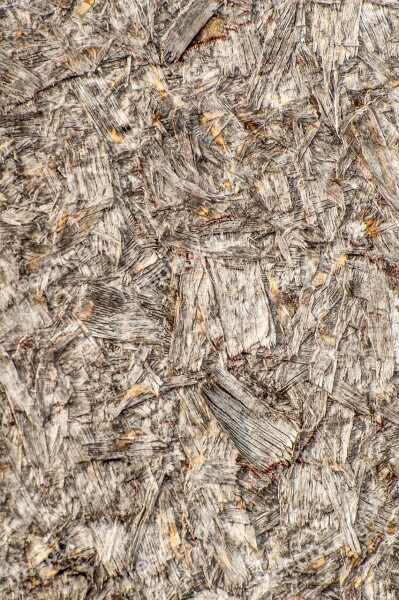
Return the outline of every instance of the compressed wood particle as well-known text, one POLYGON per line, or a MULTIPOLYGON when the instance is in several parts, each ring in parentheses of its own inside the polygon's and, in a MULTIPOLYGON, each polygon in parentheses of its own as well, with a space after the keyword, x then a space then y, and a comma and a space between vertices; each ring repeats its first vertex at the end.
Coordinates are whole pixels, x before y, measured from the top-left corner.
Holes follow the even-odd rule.
POLYGON ((396 600, 399 596, 399 234, 399 13, 397 0, 27 0, 0 4, 0 598, 6 600, 396 600))

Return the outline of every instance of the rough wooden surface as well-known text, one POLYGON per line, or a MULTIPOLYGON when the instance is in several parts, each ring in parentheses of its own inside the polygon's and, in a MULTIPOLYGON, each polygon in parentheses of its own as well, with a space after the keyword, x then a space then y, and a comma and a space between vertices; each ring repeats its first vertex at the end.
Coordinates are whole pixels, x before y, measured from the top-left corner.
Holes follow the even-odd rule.
POLYGON ((0 506, 0 595, 1 599, 268 600, 396 600, 399 596, 399 411, 398 396, 399 356, 399 5, 397 0, 82 0, 3 0, 0 5, 0 382, 1 413, 0 506))

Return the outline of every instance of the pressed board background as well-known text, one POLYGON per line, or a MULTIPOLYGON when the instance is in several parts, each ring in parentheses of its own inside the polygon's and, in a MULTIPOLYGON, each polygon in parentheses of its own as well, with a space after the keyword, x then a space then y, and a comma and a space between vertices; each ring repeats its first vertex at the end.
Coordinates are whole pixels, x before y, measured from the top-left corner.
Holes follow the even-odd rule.
POLYGON ((192 0, 186 3, 169 0, 29 0, 9 3, 0 3, 0 392, 1 401, 0 514, 0 597, 5 599, 264 600, 344 599, 394 600, 399 597, 398 477, 399 469, 399 234, 399 6, 396 0, 192 0))

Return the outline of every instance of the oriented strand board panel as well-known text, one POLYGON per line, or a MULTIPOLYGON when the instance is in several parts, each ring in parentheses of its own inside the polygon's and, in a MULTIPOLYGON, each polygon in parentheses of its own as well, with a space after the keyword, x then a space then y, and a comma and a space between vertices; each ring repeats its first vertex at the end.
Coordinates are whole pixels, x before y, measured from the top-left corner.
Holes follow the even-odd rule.
POLYGON ((0 3, 0 599, 18 600, 398 600, 399 591, 399 1, 395 0, 6 0, 0 3))

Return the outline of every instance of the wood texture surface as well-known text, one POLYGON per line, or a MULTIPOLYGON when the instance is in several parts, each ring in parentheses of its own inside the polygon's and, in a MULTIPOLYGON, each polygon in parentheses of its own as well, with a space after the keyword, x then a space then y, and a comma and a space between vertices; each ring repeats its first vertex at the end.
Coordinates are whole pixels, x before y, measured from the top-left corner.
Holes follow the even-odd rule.
POLYGON ((2 600, 395 600, 399 598, 399 293, 399 3, 395 0, 27 0, 14 2, 0 2, 0 594, 2 600))

